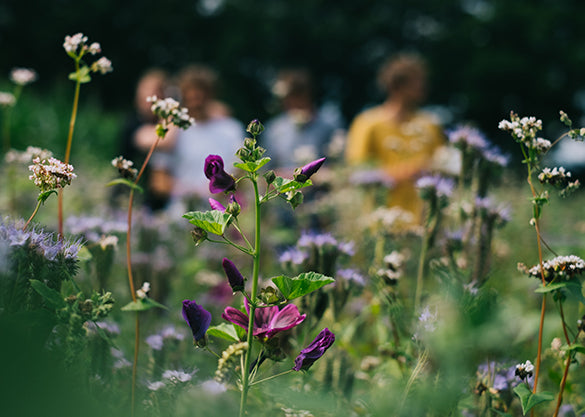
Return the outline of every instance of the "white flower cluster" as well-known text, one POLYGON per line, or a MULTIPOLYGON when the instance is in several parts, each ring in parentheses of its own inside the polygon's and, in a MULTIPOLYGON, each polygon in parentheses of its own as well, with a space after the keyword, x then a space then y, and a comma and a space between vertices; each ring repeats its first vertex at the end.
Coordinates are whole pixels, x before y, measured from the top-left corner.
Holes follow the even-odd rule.
POLYGON ((101 58, 93 63, 91 67, 92 71, 101 73, 103 75, 105 74, 113 71, 113 69, 111 61, 105 57, 101 57, 101 58))
POLYGON ((5 156, 5 161, 8 163, 28 163, 37 157, 43 160, 49 159, 53 156, 52 152, 48 150, 32 146, 28 146, 25 151, 18 151, 13 149, 8 152, 5 156))
POLYGON ((193 373, 187 373, 183 371, 173 370, 166 370, 162 375, 163 378, 174 384, 187 382, 191 380, 193 375, 193 373))
POLYGON ((138 173, 137 169, 133 168, 133 162, 125 159, 121 156, 119 156, 111 161, 112 166, 118 169, 121 176, 128 179, 134 179, 138 173))
POLYGON ((519 378, 523 380, 533 375, 534 367, 530 360, 527 360, 525 363, 516 365, 515 375, 519 377, 519 378))
POLYGON ((26 68, 14 68, 10 74, 10 80, 15 84, 23 86, 29 84, 37 80, 37 74, 34 70, 26 68))
POLYGON ((513 111, 511 114, 510 121, 506 120, 502 120, 499 124, 499 129, 506 131, 510 131, 515 139, 520 142, 531 141, 535 138, 538 131, 542 130, 542 120, 531 117, 525 117, 519 118, 513 111))
POLYGON ((159 99, 156 95, 147 98, 147 102, 152 103, 151 110, 156 116, 180 128, 185 129, 195 123, 195 120, 189 116, 187 107, 180 107, 180 103, 172 98, 159 99))
POLYGON ((241 356, 247 351, 248 347, 248 342, 240 342, 231 345, 224 351, 218 361, 218 365, 217 369, 215 373, 215 380, 221 383, 225 382, 228 376, 230 371, 229 364, 237 362, 237 356, 241 356))
POLYGON ((16 98, 12 93, 6 92, 0 92, 0 106, 3 107, 10 107, 14 106, 16 102, 16 98))
MULTIPOLYGON (((550 260, 543 262, 543 265, 545 280, 549 282, 556 278, 569 280, 576 275, 582 274, 585 270, 585 261, 579 257, 574 255, 569 255, 567 256, 558 256, 550 260)), ((537 278, 541 277, 540 265, 538 264, 528 270, 529 275, 537 278)))
POLYGON ((148 282, 144 282, 141 288, 137 290, 136 291, 136 295, 139 299, 143 299, 147 298, 147 295, 150 290, 150 283, 148 282))
POLYGON ((32 160, 33 164, 29 166, 29 170, 33 173, 29 176, 29 179, 33 180, 35 185, 40 188, 42 192, 63 188, 71 183, 72 180, 78 176, 73 173, 73 166, 65 163, 53 157, 51 157, 46 160, 37 157, 32 160))
POLYGON ((579 188, 580 184, 579 180, 570 181, 571 177, 571 172, 566 171, 563 167, 555 167, 552 169, 548 168, 544 168, 538 176, 539 181, 544 184, 549 184, 554 186, 558 188, 562 188, 561 193, 562 198, 579 188))
POLYGON ((87 46, 85 45, 88 39, 88 38, 81 33, 78 33, 72 36, 66 36, 63 46, 66 51, 71 54, 76 54, 78 51, 78 49, 82 49, 87 46))
MULTIPOLYGON (((87 36, 86 36, 81 33, 78 33, 72 36, 66 36, 63 46, 69 56, 77 60, 79 60, 87 53, 94 55, 101 53, 101 46, 97 41, 89 45, 87 44, 88 40, 87 36)), ((111 61, 105 57, 102 57, 90 65, 90 70, 93 72, 98 72, 102 74, 105 74, 113 71, 113 69, 111 61)))

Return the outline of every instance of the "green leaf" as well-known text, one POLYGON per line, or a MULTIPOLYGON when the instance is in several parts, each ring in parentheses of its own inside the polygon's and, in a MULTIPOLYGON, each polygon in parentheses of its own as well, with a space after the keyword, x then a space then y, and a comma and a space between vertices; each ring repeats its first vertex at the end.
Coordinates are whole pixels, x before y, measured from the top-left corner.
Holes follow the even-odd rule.
POLYGON ((537 293, 546 293, 553 292, 559 290, 563 290, 563 292, 566 296, 585 304, 585 298, 582 292, 582 286, 578 278, 573 278, 573 279, 556 283, 549 284, 545 286, 540 286, 534 291, 537 293))
POLYGON ((69 74, 68 78, 73 81, 75 81, 81 83, 81 84, 90 82, 91 78, 89 74, 90 72, 90 68, 86 66, 83 66, 77 71, 69 74))
POLYGON ((310 179, 302 183, 290 179, 286 179, 281 177, 276 177, 273 183, 273 185, 280 194, 283 194, 290 191, 295 190, 306 187, 312 185, 312 181, 310 179))
POLYGON ((31 286, 38 294, 42 296, 44 300, 52 306, 56 308, 64 308, 66 305, 64 298, 58 291, 49 287, 44 283, 38 280, 31 279, 30 282, 31 286))
POLYGON ((265 157, 257 161, 251 161, 243 163, 234 163, 233 165, 236 167, 248 172, 252 173, 257 171, 263 166, 271 160, 271 158, 267 157, 265 157))
POLYGON ((529 411, 535 406, 543 402, 552 401, 554 398, 554 394, 547 392, 543 392, 533 393, 526 385, 522 383, 514 388, 514 392, 520 399, 524 416, 529 411))
POLYGON ((222 338, 229 341, 236 341, 236 342, 240 340, 238 337, 236 330, 233 325, 225 323, 215 326, 211 326, 207 331, 207 335, 222 338))
POLYGON ((52 193, 53 195, 53 193, 57 195, 59 193, 55 190, 48 190, 50 191, 41 192, 37 198, 37 201, 40 201, 43 205, 45 202, 52 193))
POLYGON ((557 283, 549 284, 545 286, 540 286, 534 291, 537 293, 547 293, 555 291, 566 287, 570 283, 567 281, 557 283))
POLYGON ((326 285, 335 281, 333 278, 314 272, 309 272, 307 273, 303 273, 293 278, 288 277, 284 275, 272 278, 272 282, 276 285, 286 299, 291 300, 308 294, 326 285))
POLYGON ((585 346, 575 343, 569 346, 567 345, 562 346, 561 349, 561 350, 566 351, 575 351, 581 353, 585 353, 585 346))
POLYGON ((127 179, 123 178, 118 178, 106 184, 107 188, 108 187, 115 185, 125 185, 132 189, 134 189, 140 192, 140 193, 144 193, 142 187, 127 179))
POLYGON ((121 308, 122 311, 143 311, 148 310, 154 308, 159 308, 168 310, 168 308, 162 304, 159 303, 147 297, 133 301, 129 303, 121 308))
POLYGON ((227 226, 232 219, 232 215, 218 210, 213 210, 204 212, 197 211, 185 213, 183 217, 189 220, 190 223, 210 233, 218 235, 223 235, 227 226))

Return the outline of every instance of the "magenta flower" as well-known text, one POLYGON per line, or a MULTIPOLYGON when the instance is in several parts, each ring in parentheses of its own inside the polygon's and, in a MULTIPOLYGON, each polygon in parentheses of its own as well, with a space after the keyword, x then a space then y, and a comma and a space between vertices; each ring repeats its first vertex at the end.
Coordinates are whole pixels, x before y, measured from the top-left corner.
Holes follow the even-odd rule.
POLYGON ((199 346, 205 346, 205 334, 211 323, 211 314, 193 300, 183 300, 183 304, 182 313, 185 320, 188 324, 192 331, 195 344, 199 346))
POLYGON ((325 157, 315 160, 296 170, 295 173, 294 179, 299 182, 304 182, 308 180, 312 175, 316 173, 323 164, 326 159, 325 157))
MULTIPOLYGON (((278 306, 264 307, 256 308, 255 313, 253 335, 262 338, 270 338, 278 333, 292 328, 304 321, 306 314, 300 315, 297 306, 293 304, 288 304, 280 311, 278 306)), ((239 310, 229 306, 224 311, 222 315, 224 319, 245 329, 248 330, 249 316, 249 306, 247 300, 245 300, 246 314, 239 310)))
POLYGON ((211 193, 218 193, 226 191, 231 191, 235 190, 235 179, 230 175, 224 171, 224 162, 220 155, 210 155, 205 159, 204 172, 206 177, 210 180, 209 189, 211 193))
POLYGON ((231 287, 234 293, 238 291, 244 291, 244 278, 237 268, 233 262, 226 258, 223 258, 222 265, 231 287))
POLYGON ((216 210, 220 211, 225 212, 226 208, 218 201, 212 198, 209 198, 208 200, 212 210, 216 210))
POLYGON ((335 340, 335 336, 328 328, 324 328, 314 340, 304 349, 300 353, 295 360, 295 365, 292 370, 299 371, 305 371, 309 369, 315 361, 319 359, 332 344, 335 340))

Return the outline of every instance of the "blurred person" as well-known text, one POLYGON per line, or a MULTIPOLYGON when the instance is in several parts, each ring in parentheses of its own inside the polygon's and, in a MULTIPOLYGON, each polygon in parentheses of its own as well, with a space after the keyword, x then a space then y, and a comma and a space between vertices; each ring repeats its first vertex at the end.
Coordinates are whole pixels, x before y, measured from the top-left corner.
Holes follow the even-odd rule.
POLYGON ((230 110, 226 105, 215 98, 218 76, 212 69, 202 65, 190 65, 179 72, 178 79, 178 85, 181 97, 181 105, 187 107, 190 116, 194 118, 196 123, 185 130, 178 131, 176 135, 172 161, 174 184, 172 195, 172 213, 182 214, 187 210, 198 209, 202 207, 191 207, 206 205, 209 194, 208 181, 204 174, 204 166, 205 158, 211 154, 219 155, 223 158, 227 172, 233 172, 233 163, 238 161, 234 153, 242 146, 246 128, 241 123, 229 116, 230 110))
MULTIPOLYGON (((120 153, 124 158, 132 161, 136 170, 140 168, 152 144, 156 139, 156 126, 158 121, 151 111, 151 104, 146 99, 151 96, 162 98, 167 96, 170 86, 168 72, 158 68, 153 68, 146 71, 139 79, 136 87, 134 112, 127 120, 123 129, 120 153)), ((154 211, 163 209, 169 201, 172 187, 172 179, 170 169, 170 153, 174 144, 173 135, 170 131, 165 140, 160 142, 143 174, 143 182, 145 183, 144 204, 154 211)), ((119 188, 114 192, 119 194, 119 188)))
POLYGON ((373 165, 388 175, 392 184, 388 198, 388 206, 397 206, 414 214, 417 218, 421 218, 423 205, 415 186, 416 180, 430 169, 434 154, 446 141, 441 127, 436 117, 419 109, 426 98, 427 86, 427 68, 425 63, 419 56, 411 54, 401 54, 391 58, 383 64, 378 73, 378 83, 386 95, 386 99, 382 104, 366 110, 359 114, 350 125, 345 155, 348 162, 352 164, 373 165))
MULTIPOLYGON (((260 137, 263 146, 267 148, 267 155, 271 158, 270 167, 278 171, 290 171, 289 175, 297 167, 323 156, 329 156, 329 146, 336 135, 342 131, 342 125, 341 118, 336 114, 317 107, 314 90, 313 80, 308 70, 304 69, 285 69, 280 72, 273 87, 273 93, 279 100, 283 111, 266 123, 264 132, 260 137)), ((284 176, 288 172, 283 172, 284 176)))

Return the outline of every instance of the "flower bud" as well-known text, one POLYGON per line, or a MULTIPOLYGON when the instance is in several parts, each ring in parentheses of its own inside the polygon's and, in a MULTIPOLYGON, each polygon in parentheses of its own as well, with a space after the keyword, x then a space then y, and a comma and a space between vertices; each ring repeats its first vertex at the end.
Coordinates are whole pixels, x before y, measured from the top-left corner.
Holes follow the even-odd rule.
POLYGON ((307 181, 313 174, 317 172, 324 162, 326 158, 324 157, 319 159, 318 159, 307 164, 301 168, 299 168, 295 171, 294 180, 303 183, 307 181))
POLYGON ((232 215, 232 216, 236 217, 240 214, 241 208, 240 204, 234 199, 234 200, 230 202, 226 208, 225 212, 232 215))
POLYGON ((244 291, 244 278, 237 268, 233 262, 226 258, 223 258, 222 265, 231 287, 234 293, 240 291, 244 291))
POLYGON ((261 122, 257 119, 255 119, 251 121, 247 127, 246 131, 251 134, 255 136, 256 136, 262 133, 264 129, 264 127, 261 122))
POLYGON ((244 147, 249 150, 253 150, 255 148, 256 144, 256 140, 251 138, 245 138, 244 143, 244 147))

